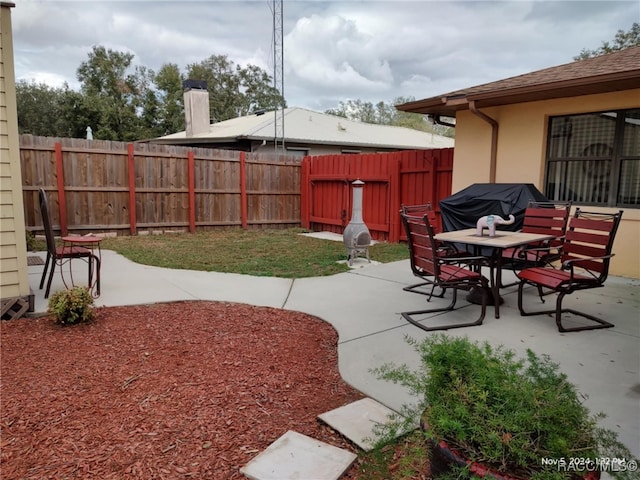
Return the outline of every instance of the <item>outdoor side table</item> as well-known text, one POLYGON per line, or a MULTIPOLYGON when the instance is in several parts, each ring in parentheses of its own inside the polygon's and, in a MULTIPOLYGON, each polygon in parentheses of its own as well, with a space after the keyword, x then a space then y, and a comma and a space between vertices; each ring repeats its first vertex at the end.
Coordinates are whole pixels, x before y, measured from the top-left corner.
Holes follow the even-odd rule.
MULTIPOLYGON (((100 244, 102 237, 92 235, 78 236, 68 236, 62 237, 62 243, 63 253, 65 249, 73 249, 84 248, 91 254, 87 256, 89 264, 89 271, 88 288, 94 298, 100 297, 100 283, 101 253, 100 244)), ((69 275, 71 287, 75 286, 71 264, 72 259, 69 257, 69 275)), ((69 288, 64 278, 64 270, 61 265, 61 273, 63 282, 65 287, 69 288)))

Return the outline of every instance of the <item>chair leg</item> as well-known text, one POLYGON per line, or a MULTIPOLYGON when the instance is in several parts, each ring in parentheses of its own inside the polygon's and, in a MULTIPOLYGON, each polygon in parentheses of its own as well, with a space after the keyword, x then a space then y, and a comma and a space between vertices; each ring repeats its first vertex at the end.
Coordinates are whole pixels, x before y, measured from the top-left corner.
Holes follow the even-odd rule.
MULTIPOLYGON (((556 302, 556 308, 553 310, 544 310, 532 312, 525 312, 523 306, 523 290, 524 286, 527 282, 523 280, 520 282, 518 290, 518 308, 522 316, 530 316, 548 314, 555 314, 555 320, 559 332, 571 332, 598 329, 615 327, 615 325, 602 319, 589 314, 568 308, 562 309, 562 303, 564 296, 569 292, 559 292, 556 302), (596 324, 574 327, 565 327, 562 322, 562 313, 571 313, 575 315, 583 317, 590 320, 596 324)), ((540 285, 536 285, 540 291, 540 285)))
POLYGON ((39 290, 43 288, 46 276, 50 261, 51 257, 51 254, 47 252, 47 255, 44 268, 39 287, 39 290))
POLYGON ((49 274, 46 288, 44 297, 46 300, 49 296, 52 281, 55 269, 56 262, 55 259, 52 259, 51 264, 51 268, 49 274))
POLYGON ((412 318, 413 316, 431 313, 444 312, 453 310, 457 300, 457 290, 459 289, 454 288, 451 302, 447 307, 425 310, 405 312, 401 313, 402 317, 410 323, 425 331, 447 330, 450 329, 468 327, 481 325, 485 316, 488 297, 487 290, 486 288, 481 288, 482 292, 482 307, 480 317, 476 320, 472 322, 448 325, 434 326, 427 326, 412 318))
POLYGON ((403 290, 408 292, 415 293, 428 296, 427 301, 430 301, 432 297, 443 298, 445 294, 446 290, 444 287, 439 295, 434 295, 435 287, 436 285, 432 282, 423 282, 415 284, 409 286, 403 287, 403 290), (429 293, 423 291, 417 289, 421 287, 431 285, 432 287, 429 293))
MULTIPOLYGON (((100 277, 101 263, 100 258, 96 255, 92 254, 89 262, 91 266, 94 260, 96 263, 95 273, 96 277, 96 293, 99 297, 100 293, 100 277)), ((93 271, 92 273, 90 267, 89 285, 92 285, 93 275, 93 271)))

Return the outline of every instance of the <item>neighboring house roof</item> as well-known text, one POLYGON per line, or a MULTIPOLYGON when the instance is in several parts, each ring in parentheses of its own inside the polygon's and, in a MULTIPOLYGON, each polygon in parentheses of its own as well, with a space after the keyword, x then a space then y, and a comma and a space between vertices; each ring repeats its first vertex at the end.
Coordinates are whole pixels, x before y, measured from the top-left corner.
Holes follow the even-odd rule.
POLYGON ((401 111, 454 117, 456 111, 469 109, 472 102, 478 108, 550 99, 619 91, 640 88, 640 45, 599 56, 541 70, 424 99, 395 106, 401 111))
MULTIPOLYGON (((370 124, 349 120, 345 118, 296 107, 284 109, 284 135, 286 143, 307 144, 338 145, 348 147, 363 147, 393 149, 425 149, 453 147, 454 139, 417 130, 401 127, 370 124)), ((273 111, 231 119, 211 124, 208 132, 187 137, 184 131, 153 139, 152 143, 177 144, 222 143, 245 140, 264 141, 273 141, 275 133, 275 115, 273 111)))

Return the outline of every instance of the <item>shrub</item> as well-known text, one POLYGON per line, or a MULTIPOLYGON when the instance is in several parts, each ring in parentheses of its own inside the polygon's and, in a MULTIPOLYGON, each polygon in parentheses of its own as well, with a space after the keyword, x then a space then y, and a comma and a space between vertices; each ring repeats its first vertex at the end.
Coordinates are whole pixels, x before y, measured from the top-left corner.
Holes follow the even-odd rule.
MULTIPOLYGON (((497 472, 521 478, 544 480, 571 478, 575 471, 559 471, 558 464, 543 464, 543 459, 566 460, 578 457, 594 465, 602 458, 632 458, 628 449, 618 441, 615 432, 597 426, 603 414, 591 415, 576 389, 548 356, 539 356, 528 349, 526 359, 518 359, 513 351, 483 343, 472 342, 467 339, 442 335, 429 336, 420 342, 407 338, 421 358, 420 368, 414 371, 405 366, 385 365, 373 371, 381 378, 406 387, 420 399, 416 406, 405 406, 389 425, 379 430, 386 439, 421 419, 426 423, 425 434, 428 442, 436 443, 442 440, 469 460, 479 462, 497 472)), ((620 472, 619 478, 626 478, 632 472, 620 472)))
POLYGON ((41 240, 38 240, 32 232, 26 230, 26 245, 28 251, 41 251, 46 250, 46 243, 41 240))
POLYGON ((94 300, 89 290, 85 287, 75 287, 69 290, 56 291, 50 298, 48 305, 48 312, 54 315, 56 323, 67 325, 90 321, 95 317, 94 304, 94 300))

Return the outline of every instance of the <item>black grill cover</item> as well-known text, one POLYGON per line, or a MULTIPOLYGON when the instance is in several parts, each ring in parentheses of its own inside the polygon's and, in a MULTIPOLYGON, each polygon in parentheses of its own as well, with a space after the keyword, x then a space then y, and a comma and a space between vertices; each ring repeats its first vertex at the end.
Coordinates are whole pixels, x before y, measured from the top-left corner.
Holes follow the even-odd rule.
POLYGON ((522 229, 525 209, 530 201, 550 201, 532 184, 504 184, 474 184, 449 197, 440 201, 441 216, 444 231, 451 231, 469 228, 475 228, 478 219, 483 216, 491 214, 497 214, 508 220, 508 214, 513 214, 517 220, 511 225, 507 225, 501 228, 506 230, 515 231, 522 229))

